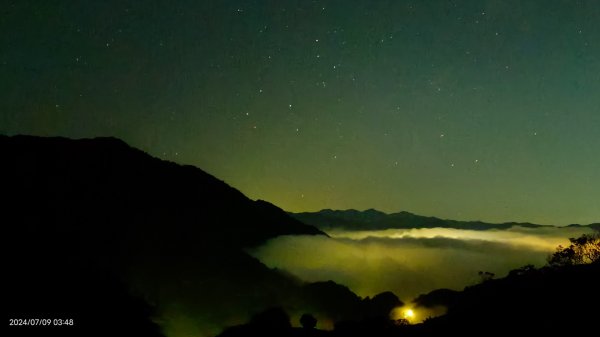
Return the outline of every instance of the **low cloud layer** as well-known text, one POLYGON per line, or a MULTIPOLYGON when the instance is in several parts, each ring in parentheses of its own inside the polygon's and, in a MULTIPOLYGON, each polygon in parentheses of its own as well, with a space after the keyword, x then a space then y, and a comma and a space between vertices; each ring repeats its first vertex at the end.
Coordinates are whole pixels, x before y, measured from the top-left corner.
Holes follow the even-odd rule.
POLYGON ((591 232, 588 228, 525 228, 516 227, 506 230, 475 231, 443 228, 370 231, 336 231, 328 233, 332 238, 309 236, 286 236, 276 238, 250 252, 268 266, 285 270, 306 281, 332 280, 345 285, 361 296, 370 296, 390 289, 403 300, 409 301, 420 294, 439 288, 448 288, 458 290, 480 281, 478 271, 486 271, 494 273, 499 277, 506 275, 509 271, 527 264, 544 265, 547 256, 559 245, 568 244, 568 238, 591 232))

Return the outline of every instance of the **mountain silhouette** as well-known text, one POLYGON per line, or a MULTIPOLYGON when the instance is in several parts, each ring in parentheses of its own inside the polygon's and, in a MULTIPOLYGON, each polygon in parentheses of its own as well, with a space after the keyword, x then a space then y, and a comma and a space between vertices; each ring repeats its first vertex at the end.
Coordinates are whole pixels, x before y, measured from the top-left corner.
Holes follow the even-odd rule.
POLYGON ((111 326, 99 312, 127 312, 125 303, 136 297, 149 305, 145 318, 159 317, 164 331, 168 333, 187 332, 218 334, 226 322, 243 322, 250 314, 271 306, 282 305, 301 311, 304 306, 327 314, 338 309, 317 296, 306 297, 303 283, 286 274, 270 269, 245 252, 246 248, 258 245, 273 237, 286 234, 325 235, 321 230, 302 223, 268 202, 250 200, 237 190, 197 168, 157 159, 114 138, 83 139, 79 140, 25 136, 0 136, 1 184, 5 199, 0 217, 3 226, 3 244, 11 261, 3 267, 4 275, 8 275, 11 294, 5 304, 27 318, 41 313, 50 317, 75 317, 82 336, 102 325, 111 326), (115 298, 116 289, 127 295, 115 298), (91 299, 82 306, 80 299, 91 299))
POLYGON ((587 330, 597 313, 599 274, 598 264, 536 269, 523 268, 502 279, 492 279, 459 292, 439 290, 418 298, 416 306, 446 305, 449 313, 417 325, 406 326, 389 320, 390 309, 403 305, 394 294, 387 292, 368 298, 360 298, 346 287, 330 281, 307 284, 281 271, 268 268, 245 251, 279 235, 325 235, 319 228, 377 229, 388 228, 441 227, 469 229, 506 228, 516 225, 530 227, 539 225, 510 223, 498 225, 423 217, 405 212, 388 214, 376 211, 323 211, 316 213, 289 214, 268 202, 250 200, 237 190, 197 168, 157 159, 114 138, 76 139, 0 135, 0 173, 3 195, 0 220, 3 225, 2 245, 7 253, 2 269, 6 285, 3 303, 9 319, 45 318, 73 320, 75 324, 58 327, 10 327, 9 335, 81 336, 132 335, 140 336, 187 335, 218 335, 227 326, 236 326, 223 332, 223 336, 367 336, 432 336, 525 333, 552 336, 556 331, 580 334, 587 330), (335 323, 335 331, 327 332, 313 328, 326 319, 335 323), (293 328, 290 319, 302 316, 305 328, 293 328))
MULTIPOLYGON (((245 197, 242 193, 199 169, 191 166, 183 166, 154 158, 114 138, 87 139, 74 141, 62 138, 42 138, 22 136, 0 138, 4 161, 5 192, 10 194, 14 202, 21 205, 36 203, 69 212, 53 212, 65 218, 64 226, 69 226, 73 218, 87 218, 110 217, 116 214, 128 215, 138 222, 146 222, 144 229, 149 232, 157 224, 163 230, 165 225, 158 220, 167 220, 172 229, 177 229, 177 233, 195 236, 195 240, 204 237, 227 236, 229 244, 236 246, 252 246, 263 242, 269 238, 284 234, 323 234, 322 232, 289 217, 281 209, 264 201, 253 201, 245 197), (107 211, 89 215, 87 209, 110 207, 107 211)), ((103 227, 107 229, 115 222, 106 222, 103 227)))
MULTIPOLYGON (((404 305, 392 292, 385 292, 377 295, 372 298, 359 298, 347 288, 329 281, 327 282, 318 282, 306 285, 303 289, 303 295, 305 299, 310 299, 316 296, 324 300, 328 304, 326 316, 335 322, 337 332, 344 331, 347 327, 351 328, 357 324, 379 325, 389 321, 389 315, 392 309, 404 305)), ((327 336, 332 334, 326 331, 314 329, 317 322, 316 318, 311 314, 303 314, 299 320, 304 328, 292 328, 291 319, 283 308, 275 307, 268 309, 253 316, 248 323, 229 327, 218 337, 267 336, 327 336)), ((321 312, 316 312, 316 317, 323 317, 321 312)))
POLYGON ((592 223, 587 225, 575 224, 571 224, 567 226, 569 227, 588 227, 596 231, 600 231, 600 223, 592 223))
POLYGON ((459 292, 454 290, 442 288, 434 290, 426 294, 419 295, 413 302, 417 307, 423 307, 430 308, 438 306, 442 306, 447 307, 452 306, 457 300, 459 292))
POLYGON ((466 221, 448 220, 432 217, 417 215, 405 211, 389 214, 372 209, 361 211, 351 209, 347 210, 337 210, 325 209, 317 212, 288 213, 293 217, 304 223, 314 226, 325 231, 333 229, 360 230, 406 229, 417 228, 448 228, 472 230, 507 229, 516 226, 532 228, 545 227, 550 226, 528 223, 524 223, 512 222, 497 224, 478 221, 466 221))
POLYGON ((600 263, 586 265, 566 266, 559 268, 546 267, 539 269, 532 268, 524 272, 515 272, 502 279, 490 280, 455 293, 443 300, 449 300, 447 315, 428 320, 420 328, 429 335, 452 335, 459 334, 471 336, 484 334, 505 335, 512 333, 546 336, 577 335, 589 333, 597 317, 596 304, 600 299, 598 288, 600 281, 600 263))
POLYGON ((527 267, 516 270, 504 278, 487 280, 479 284, 467 287, 461 291, 442 289, 421 296, 413 303, 418 314, 423 308, 443 306, 447 307, 447 313, 441 316, 425 318, 424 322, 412 325, 402 319, 394 321, 384 316, 356 317, 351 320, 338 322, 333 331, 293 328, 290 324, 290 318, 281 308, 275 308, 259 314, 248 323, 227 329, 220 337, 278 336, 316 336, 349 337, 377 336, 388 337, 461 336, 499 336, 520 335, 543 336, 575 336, 593 334, 597 329, 595 323, 597 319, 597 304, 600 299, 600 293, 597 288, 600 283, 600 265, 597 261, 591 264, 571 265, 556 267, 547 266, 539 269, 527 267))

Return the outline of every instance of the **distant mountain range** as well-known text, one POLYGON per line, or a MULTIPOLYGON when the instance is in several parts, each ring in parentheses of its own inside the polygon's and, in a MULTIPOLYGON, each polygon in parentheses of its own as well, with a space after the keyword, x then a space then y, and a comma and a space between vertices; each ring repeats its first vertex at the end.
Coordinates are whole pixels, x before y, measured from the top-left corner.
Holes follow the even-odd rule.
POLYGON ((4 198, 0 220, 3 226, 3 245, 11 262, 3 265, 11 295, 5 300, 5 307, 18 317, 33 317, 40 312, 51 318, 75 317, 77 326, 88 330, 68 330, 74 335, 109 334, 97 326, 111 327, 139 314, 122 309, 120 318, 105 319, 99 312, 118 312, 117 307, 126 308, 114 294, 121 292, 107 285, 120 282, 157 308, 166 332, 172 333, 181 327, 204 334, 217 334, 226 322, 230 324, 273 305, 285 305, 290 310, 309 310, 326 314, 361 311, 361 300, 345 287, 331 283, 316 284, 310 287, 290 276, 269 268, 245 252, 246 248, 258 245, 273 237, 286 234, 325 235, 322 231, 295 219, 268 202, 250 200, 237 190, 199 169, 157 159, 114 138, 82 139, 78 140, 24 136, 0 136, 0 183, 4 198), (342 299, 323 299, 319 287, 339 288, 342 299), (345 303, 341 309, 335 303, 345 303))
MULTIPOLYGON (((0 216, 5 262, 2 268, 6 292, 2 301, 9 318, 27 318, 74 319, 74 327, 59 329, 12 327, 8 335, 108 336, 113 335, 161 336, 163 332, 169 335, 217 335, 223 327, 246 321, 253 314, 278 305, 294 316, 309 311, 322 321, 367 320, 371 317, 387 317, 391 308, 403 305, 394 294, 385 293, 369 298, 360 298, 346 287, 332 282, 305 283, 281 271, 270 269, 244 251, 279 235, 325 235, 324 230, 332 228, 367 230, 394 228, 425 228, 440 227, 482 230, 515 226, 536 227, 540 225, 516 223, 498 224, 444 220, 404 212, 388 214, 372 210, 362 212, 353 210, 289 214, 268 202, 250 200, 237 190, 199 169, 157 159, 114 138, 72 139, 0 135, 0 184, 3 194, 0 216), (160 329, 150 318, 156 314, 161 324, 160 329)), ((432 301, 440 301, 440 296, 429 296, 432 301)), ((452 294, 441 299, 455 298, 452 294)))
POLYGON ((600 223, 592 223, 588 225, 572 224, 568 226, 570 227, 589 227, 593 229, 598 230, 600 231, 600 223))
MULTIPOLYGON (((551 227, 551 226, 528 223, 509 222, 505 223, 489 223, 478 221, 465 221, 449 220, 413 214, 405 211, 396 213, 389 214, 373 209, 362 211, 352 209, 346 210, 337 210, 326 209, 316 212, 288 213, 293 217, 302 222, 316 227, 325 231, 333 229, 358 230, 408 229, 417 228, 446 228, 474 230, 507 229, 516 226, 531 228, 546 227, 551 227)), ((587 225, 594 228, 600 228, 600 224, 596 223, 587 225)), ((582 226, 577 224, 572 225, 573 226, 582 226)))

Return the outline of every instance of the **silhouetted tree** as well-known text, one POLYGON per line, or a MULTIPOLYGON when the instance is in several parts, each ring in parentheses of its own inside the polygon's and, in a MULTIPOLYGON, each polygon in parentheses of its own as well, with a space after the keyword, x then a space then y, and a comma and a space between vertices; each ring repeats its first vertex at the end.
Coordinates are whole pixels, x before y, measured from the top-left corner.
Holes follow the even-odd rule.
POLYGON ((313 315, 306 313, 302 315, 300 319, 300 324, 306 329, 313 329, 315 328, 317 323, 317 320, 313 315))
POLYGON ((537 271, 536 270, 535 266, 531 264, 528 264, 524 266, 510 271, 508 275, 512 277, 513 276, 520 276, 527 275, 535 271, 537 271))
POLYGON ((402 318, 394 320, 393 319, 393 324, 397 326, 406 326, 410 325, 410 321, 409 323, 408 319, 402 318))
POLYGON ((495 274, 487 271, 479 271, 478 274, 480 276, 481 280, 482 283, 490 280, 494 278, 495 276, 495 274))
POLYGON ((571 243, 568 247, 559 246, 556 251, 556 252, 549 256, 548 260, 548 264, 553 267, 595 263, 600 263, 600 232, 596 232, 592 234, 584 234, 578 238, 571 238, 569 239, 571 243))

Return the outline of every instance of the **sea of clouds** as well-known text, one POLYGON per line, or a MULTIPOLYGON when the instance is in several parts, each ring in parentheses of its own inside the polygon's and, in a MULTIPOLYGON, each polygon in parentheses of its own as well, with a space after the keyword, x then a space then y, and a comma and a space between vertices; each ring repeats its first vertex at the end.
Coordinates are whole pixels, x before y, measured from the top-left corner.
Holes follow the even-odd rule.
POLYGON ((392 291, 406 303, 417 296, 439 288, 461 290, 466 286, 480 282, 479 271, 492 272, 498 277, 505 276, 510 270, 529 264, 540 266, 545 264, 548 256, 560 245, 568 245, 568 238, 592 232, 588 227, 548 227, 534 228, 514 227, 506 230, 492 230, 480 231, 443 228, 421 229, 392 229, 376 231, 350 231, 338 230, 327 232, 330 237, 320 236, 282 236, 271 240, 266 244, 250 252, 269 267, 282 269, 308 282, 331 280, 347 286, 360 296, 371 296, 384 291, 392 291))

